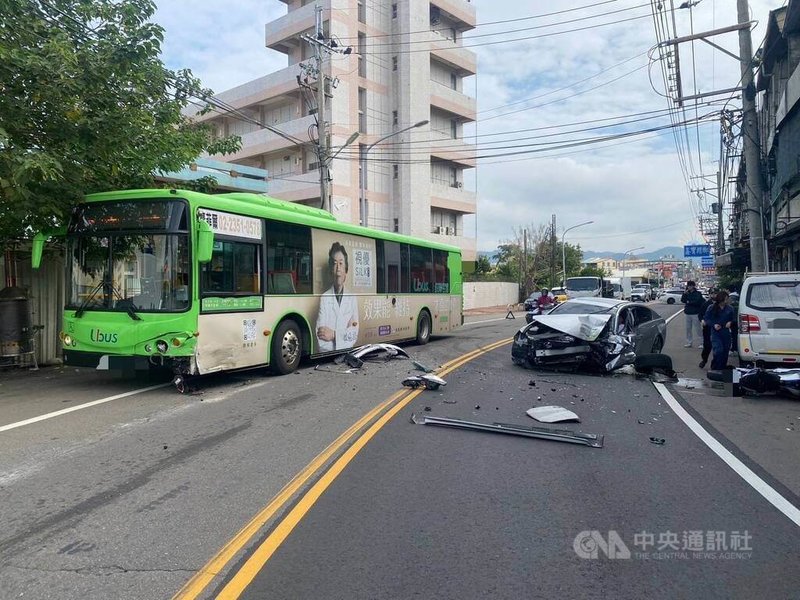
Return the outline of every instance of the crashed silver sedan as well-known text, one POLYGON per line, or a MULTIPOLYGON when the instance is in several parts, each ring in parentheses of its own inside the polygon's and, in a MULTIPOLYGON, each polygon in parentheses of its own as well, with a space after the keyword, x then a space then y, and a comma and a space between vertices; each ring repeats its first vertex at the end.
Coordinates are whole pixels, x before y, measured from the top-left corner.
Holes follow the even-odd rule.
POLYGON ((536 316, 516 333, 512 348, 513 363, 530 368, 577 368, 607 372, 628 364, 633 364, 637 355, 661 353, 666 337, 666 322, 661 316, 646 306, 626 301, 602 298, 577 298, 559 305, 546 315, 536 316))

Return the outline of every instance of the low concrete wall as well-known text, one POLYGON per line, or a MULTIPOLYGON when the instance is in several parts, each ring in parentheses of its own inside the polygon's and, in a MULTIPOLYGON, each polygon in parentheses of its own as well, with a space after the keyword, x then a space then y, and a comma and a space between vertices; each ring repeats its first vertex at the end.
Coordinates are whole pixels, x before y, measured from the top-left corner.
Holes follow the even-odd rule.
POLYGON ((468 309, 498 306, 505 306, 509 304, 516 304, 519 299, 519 289, 518 284, 514 283, 500 282, 463 282, 464 309, 468 309))

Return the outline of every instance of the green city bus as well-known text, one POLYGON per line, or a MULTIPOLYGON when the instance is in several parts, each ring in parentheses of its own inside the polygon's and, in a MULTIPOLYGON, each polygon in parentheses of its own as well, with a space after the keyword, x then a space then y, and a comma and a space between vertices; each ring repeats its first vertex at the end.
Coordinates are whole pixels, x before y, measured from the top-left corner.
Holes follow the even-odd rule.
MULTIPOLYGON (((66 231, 67 295, 61 336, 65 364, 103 369, 141 370, 156 367, 172 367, 179 390, 188 376, 267 365, 282 375, 296 370, 302 358, 339 353, 364 344, 413 340, 425 345, 431 336, 448 332, 463 323, 462 306, 461 254, 457 247, 339 222, 327 211, 254 194, 234 193, 211 195, 176 189, 147 189, 91 194, 75 208, 66 231)), ((40 262, 45 236, 39 233, 34 240, 33 267, 40 262)))

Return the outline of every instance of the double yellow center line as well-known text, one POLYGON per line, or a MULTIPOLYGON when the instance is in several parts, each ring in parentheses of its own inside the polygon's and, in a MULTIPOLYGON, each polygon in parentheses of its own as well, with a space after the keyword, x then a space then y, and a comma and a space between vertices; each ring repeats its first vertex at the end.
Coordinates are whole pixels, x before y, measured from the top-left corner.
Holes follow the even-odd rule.
MULTIPOLYGON (((225 599, 238 598, 295 527, 321 496, 358 453, 377 433, 391 419, 423 391, 423 389, 399 391, 371 410, 349 428, 315 458, 299 473, 243 528, 202 568, 178 591, 173 600, 192 600, 198 597, 212 581, 236 555, 291 499, 335 455, 364 427, 378 415, 384 413, 360 436, 347 449, 300 499, 288 514, 280 522, 221 591, 218 598, 225 599)), ((436 373, 442 377, 479 356, 511 342, 511 339, 505 339, 470 352, 444 364, 436 373)))

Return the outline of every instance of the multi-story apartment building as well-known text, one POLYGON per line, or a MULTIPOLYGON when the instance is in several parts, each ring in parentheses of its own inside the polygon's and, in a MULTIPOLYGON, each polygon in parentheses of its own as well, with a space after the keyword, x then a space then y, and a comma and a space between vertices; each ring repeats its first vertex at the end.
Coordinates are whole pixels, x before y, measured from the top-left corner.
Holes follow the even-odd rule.
POLYGON ((316 6, 322 6, 323 43, 339 51, 323 52, 322 70, 331 82, 324 112, 333 158, 330 162, 330 210, 340 220, 459 245, 466 261, 475 260, 476 242, 473 231, 465 231, 464 216, 476 214, 476 194, 465 187, 465 173, 475 167, 475 146, 464 139, 464 125, 476 120, 476 100, 465 92, 476 72, 476 54, 463 47, 462 33, 476 27, 475 7, 467 0, 286 0, 287 14, 266 24, 266 46, 287 55, 288 67, 219 94, 218 99, 240 111, 210 113, 201 118, 215 124, 221 135, 240 134, 243 146, 237 154, 212 158, 268 170, 268 194, 283 199, 321 207, 316 133, 317 105, 313 89, 315 76, 302 66, 315 66, 315 47, 306 36, 315 38, 316 6), (305 144, 293 142, 265 127, 275 129, 305 144), (358 131, 358 137, 349 147, 344 144, 358 131), (366 202, 359 201, 361 187, 366 202))

